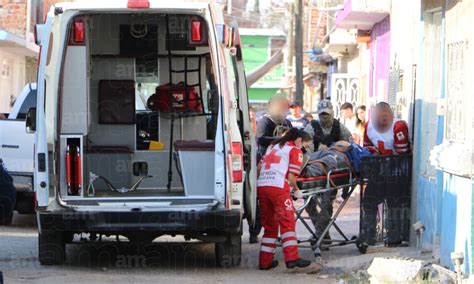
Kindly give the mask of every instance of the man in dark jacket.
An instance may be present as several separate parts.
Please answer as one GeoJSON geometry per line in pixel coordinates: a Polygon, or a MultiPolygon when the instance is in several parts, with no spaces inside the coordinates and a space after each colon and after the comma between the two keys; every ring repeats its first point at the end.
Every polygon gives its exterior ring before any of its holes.
{"type": "MultiPolygon", "coordinates": [[[[262,118],[257,121],[257,128],[256,135],[258,147],[257,159],[257,163],[260,161],[261,157],[265,154],[266,150],[270,144],[272,142],[283,134],[288,129],[292,127],[291,123],[286,118],[289,108],[289,104],[288,100],[285,96],[277,95],[271,98],[268,103],[268,113],[263,116],[262,118]]],[[[258,236],[262,228],[260,220],[259,207],[257,203],[256,221],[254,225],[249,225],[249,232],[250,234],[249,243],[258,243],[258,236]]]]}
{"type": "Polygon", "coordinates": [[[0,158],[0,225],[8,225],[12,223],[14,205],[16,200],[16,190],[13,184],[13,180],[4,167],[2,160],[0,158]]]}
{"type": "Polygon", "coordinates": [[[259,162],[260,158],[264,155],[267,148],[270,144],[272,142],[283,134],[283,132],[292,127],[292,125],[290,121],[286,119],[286,115],[289,109],[289,103],[286,97],[278,95],[271,98],[268,103],[268,113],[263,116],[257,123],[257,130],[256,134],[258,147],[258,153],[257,162],[259,162]]]}
{"type": "Polygon", "coordinates": [[[353,142],[352,134],[350,132],[344,125],[334,118],[334,112],[333,107],[331,101],[327,100],[322,100],[318,105],[318,120],[313,120],[309,126],[304,129],[307,131],[312,132],[313,136],[313,140],[315,151],[322,145],[329,146],[329,145],[338,141],[342,141],[353,142]]]}
{"type": "MultiPolygon", "coordinates": [[[[309,126],[304,129],[313,134],[314,150],[322,149],[326,149],[332,144],[338,141],[354,142],[352,136],[349,130],[344,125],[334,118],[334,112],[332,104],[330,100],[322,100],[318,105],[318,120],[313,120],[309,126]]],[[[319,237],[328,224],[333,213],[333,203],[337,196],[337,191],[331,191],[322,195],[321,200],[321,209],[319,212],[315,200],[311,200],[306,209],[306,210],[312,221],[319,237]]],[[[348,193],[346,188],[343,192],[343,197],[348,193]]],[[[330,239],[329,233],[327,233],[324,239],[330,239]]]]}

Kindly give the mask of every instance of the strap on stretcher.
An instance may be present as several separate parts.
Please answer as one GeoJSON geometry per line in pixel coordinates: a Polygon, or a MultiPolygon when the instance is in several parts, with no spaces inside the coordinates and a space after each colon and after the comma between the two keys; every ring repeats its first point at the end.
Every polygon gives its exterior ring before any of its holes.
{"type": "MultiPolygon", "coordinates": [[[[325,189],[317,187],[314,191],[309,191],[312,193],[305,196],[316,193],[321,193],[326,191],[333,190],[352,185],[354,184],[353,171],[349,168],[340,168],[342,169],[337,169],[329,171],[326,175],[322,176],[311,177],[303,178],[297,178],[297,182],[301,183],[312,182],[322,180],[322,181],[326,180],[326,185],[325,189]],[[344,185],[337,185],[333,179],[346,177],[349,176],[349,183],[344,185]]],[[[304,197],[307,190],[303,191],[303,195],[304,197]]]]}

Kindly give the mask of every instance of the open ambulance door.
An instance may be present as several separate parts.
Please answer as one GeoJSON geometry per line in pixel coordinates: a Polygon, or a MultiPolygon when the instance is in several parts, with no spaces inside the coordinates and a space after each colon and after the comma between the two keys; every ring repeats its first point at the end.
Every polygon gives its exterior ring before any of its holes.
{"type": "Polygon", "coordinates": [[[45,70],[47,62],[47,58],[52,25],[52,17],[47,16],[44,24],[39,24],[35,26],[35,43],[41,47],[39,56],[37,88],[37,94],[36,117],[35,121],[36,129],[34,159],[34,189],[37,209],[48,206],[49,202],[49,174],[48,155],[47,132],[45,120],[45,105],[46,87],[45,70]]]}
{"type": "Polygon", "coordinates": [[[257,163],[256,159],[257,153],[257,149],[256,140],[249,114],[249,109],[247,87],[246,77],[245,73],[239,34],[237,26],[228,27],[226,43],[232,50],[232,64],[238,79],[237,85],[239,96],[238,105],[240,120],[239,124],[242,132],[244,147],[244,168],[246,172],[246,176],[244,188],[245,202],[245,210],[247,218],[252,225],[256,219],[257,193],[256,181],[257,177],[257,163]]]}

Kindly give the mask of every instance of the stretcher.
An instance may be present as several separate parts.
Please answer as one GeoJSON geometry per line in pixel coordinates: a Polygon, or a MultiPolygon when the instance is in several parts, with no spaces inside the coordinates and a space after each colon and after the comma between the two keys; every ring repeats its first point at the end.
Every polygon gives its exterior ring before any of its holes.
{"type": "Polygon", "coordinates": [[[349,239],[336,223],[337,218],[342,210],[344,208],[359,182],[359,181],[353,174],[352,170],[348,168],[342,168],[335,170],[329,171],[326,175],[313,177],[298,178],[298,185],[302,193],[303,199],[302,204],[295,206],[295,215],[296,221],[300,221],[310,234],[309,238],[297,240],[299,244],[309,243],[314,253],[315,257],[321,257],[321,250],[331,247],[348,245],[349,244],[355,244],[357,240],[357,236],[353,236],[349,239]],[[348,189],[347,196],[339,205],[332,216],[328,216],[328,213],[323,209],[320,214],[325,214],[329,221],[322,233],[318,234],[312,226],[311,218],[302,215],[313,199],[318,207],[322,208],[320,197],[326,193],[333,193],[344,188],[348,189]],[[326,240],[324,237],[331,227],[334,227],[342,239],[336,239],[326,240]],[[311,224],[308,224],[308,219],[311,224]]]}

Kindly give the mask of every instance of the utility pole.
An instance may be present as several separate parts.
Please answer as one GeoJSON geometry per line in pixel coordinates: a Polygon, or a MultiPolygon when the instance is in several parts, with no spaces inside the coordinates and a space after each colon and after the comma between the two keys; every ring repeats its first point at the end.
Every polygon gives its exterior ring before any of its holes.
{"type": "Polygon", "coordinates": [[[303,15],[303,4],[302,0],[295,0],[296,11],[295,12],[295,34],[294,36],[295,40],[294,44],[295,60],[295,73],[296,93],[294,99],[298,102],[302,104],[303,102],[304,83],[303,80],[303,29],[302,25],[303,15]]]}
{"type": "Polygon", "coordinates": [[[230,15],[232,14],[232,0],[227,0],[227,14],[230,15]]]}
{"type": "Polygon", "coordinates": [[[288,29],[287,44],[288,48],[287,57],[287,72],[288,86],[292,83],[290,79],[292,76],[294,70],[293,67],[294,59],[293,61],[294,53],[294,46],[295,48],[294,39],[294,11],[295,13],[294,4],[292,3],[287,4],[289,5],[288,29]]]}

